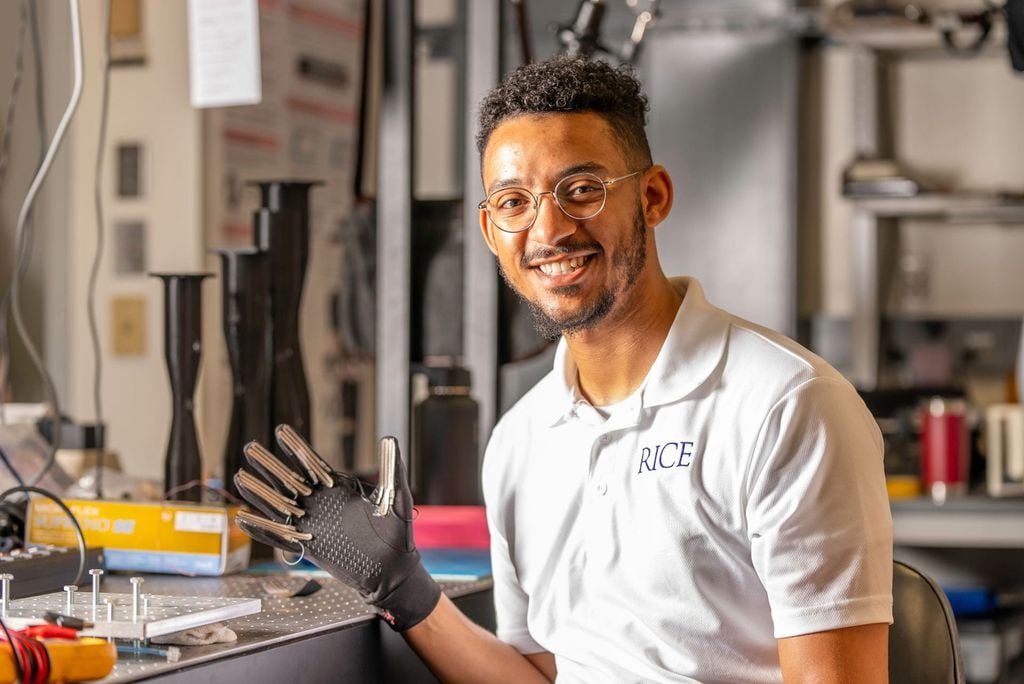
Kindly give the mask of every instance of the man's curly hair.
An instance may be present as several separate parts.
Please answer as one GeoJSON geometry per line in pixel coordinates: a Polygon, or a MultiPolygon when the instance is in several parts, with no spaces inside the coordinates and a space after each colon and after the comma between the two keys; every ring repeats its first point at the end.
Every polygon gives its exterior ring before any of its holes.
{"type": "Polygon", "coordinates": [[[505,121],[521,115],[553,113],[595,113],[605,118],[630,161],[638,165],[651,165],[651,154],[644,127],[649,103],[639,82],[629,67],[615,67],[602,61],[560,56],[520,67],[511,73],[482,100],[479,111],[479,127],[476,140],[481,157],[494,130],[505,121]]]}

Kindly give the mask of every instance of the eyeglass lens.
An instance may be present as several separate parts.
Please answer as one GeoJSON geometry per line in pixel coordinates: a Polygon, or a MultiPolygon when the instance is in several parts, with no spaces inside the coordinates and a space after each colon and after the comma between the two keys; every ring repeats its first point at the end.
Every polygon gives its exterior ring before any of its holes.
{"type": "MultiPolygon", "coordinates": [[[[605,183],[596,175],[583,173],[567,176],[557,183],[552,194],[559,208],[569,217],[580,220],[592,218],[601,211],[605,203],[606,191],[605,183]]],[[[510,187],[498,190],[488,197],[487,203],[490,219],[502,229],[511,232],[517,232],[529,228],[536,218],[539,199],[525,188],[510,187]]]]}

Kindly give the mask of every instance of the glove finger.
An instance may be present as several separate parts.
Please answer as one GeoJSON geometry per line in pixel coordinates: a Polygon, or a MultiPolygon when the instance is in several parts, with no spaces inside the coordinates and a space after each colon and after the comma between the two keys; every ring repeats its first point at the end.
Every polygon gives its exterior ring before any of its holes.
{"type": "Polygon", "coordinates": [[[292,543],[303,541],[311,541],[314,537],[311,532],[300,532],[293,524],[275,522],[243,509],[236,512],[236,519],[247,523],[252,527],[256,527],[262,529],[266,532],[273,534],[285,541],[292,543]]]}
{"type": "Polygon", "coordinates": [[[242,531],[256,541],[293,553],[302,553],[302,548],[299,543],[283,539],[280,537],[246,521],[240,519],[236,516],[235,522],[242,531]]]}
{"type": "Polygon", "coordinates": [[[297,506],[295,501],[286,498],[270,487],[257,477],[241,469],[233,478],[236,487],[245,501],[260,511],[268,518],[276,522],[284,522],[290,514],[299,517],[304,516],[304,510],[297,506]]]}
{"type": "Polygon", "coordinates": [[[368,521],[379,539],[395,550],[405,553],[414,550],[412,527],[413,502],[407,479],[404,463],[399,452],[397,441],[392,437],[384,437],[380,443],[379,456],[381,460],[379,483],[371,498],[374,505],[372,511],[368,511],[368,521]]]}
{"type": "Polygon", "coordinates": [[[379,475],[377,488],[374,492],[372,499],[377,506],[376,515],[384,515],[393,510],[396,515],[404,520],[411,520],[413,512],[413,501],[404,460],[401,456],[397,440],[393,437],[385,437],[380,440],[379,457],[379,475]]]}
{"type": "Polygon", "coordinates": [[[407,473],[405,462],[396,448],[395,481],[395,485],[396,491],[394,505],[394,510],[397,515],[404,520],[411,521],[413,517],[413,506],[414,504],[407,473]]]}
{"type": "Polygon", "coordinates": [[[297,496],[298,492],[285,485],[268,470],[262,466],[257,458],[250,458],[246,454],[246,463],[245,468],[262,478],[263,482],[283,496],[287,498],[293,498],[297,496]]]}
{"type": "Polygon", "coordinates": [[[390,436],[386,436],[380,439],[378,450],[378,457],[379,473],[376,487],[372,493],[370,499],[374,506],[373,515],[377,517],[387,516],[393,509],[396,489],[395,482],[395,468],[398,458],[398,444],[396,439],[390,436]]]}
{"type": "Polygon", "coordinates": [[[320,456],[302,436],[289,425],[279,425],[275,430],[276,440],[281,449],[294,460],[301,464],[304,469],[306,478],[314,484],[322,484],[327,487],[334,487],[334,479],[331,466],[320,456]]]}
{"type": "Polygon", "coordinates": [[[276,489],[283,494],[289,495],[293,497],[301,496],[309,496],[313,491],[303,472],[298,472],[289,465],[285,463],[256,441],[251,441],[242,448],[247,461],[251,465],[276,489]]]}

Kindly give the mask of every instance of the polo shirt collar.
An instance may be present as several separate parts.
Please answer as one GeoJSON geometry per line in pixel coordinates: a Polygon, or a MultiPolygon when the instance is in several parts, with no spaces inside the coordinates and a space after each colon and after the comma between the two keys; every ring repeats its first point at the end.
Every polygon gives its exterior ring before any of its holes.
{"type": "MultiPolygon", "coordinates": [[[[660,405],[683,398],[697,389],[708,379],[720,363],[727,343],[729,328],[729,315],[707,302],[698,280],[690,277],[670,278],[671,285],[682,295],[683,299],[664,343],[646,378],[636,393],[641,409],[660,405]]],[[[580,402],[585,402],[576,391],[577,369],[564,338],[559,341],[554,360],[553,370],[548,379],[550,383],[541,407],[550,426],[575,418],[580,402]]]]}

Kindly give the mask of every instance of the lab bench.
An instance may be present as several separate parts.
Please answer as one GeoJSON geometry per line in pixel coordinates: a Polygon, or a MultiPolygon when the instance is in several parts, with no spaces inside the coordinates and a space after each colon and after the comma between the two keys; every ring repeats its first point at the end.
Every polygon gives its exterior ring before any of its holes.
{"type": "MultiPolygon", "coordinates": [[[[309,596],[284,598],[269,595],[264,585],[267,576],[241,575],[213,578],[189,578],[148,574],[145,578],[146,591],[157,595],[247,597],[262,599],[262,612],[226,622],[239,638],[231,643],[180,648],[180,658],[174,663],[162,657],[121,655],[111,675],[101,681],[105,683],[147,681],[175,684],[202,682],[259,684],[263,682],[302,682],[415,683],[437,681],[400,637],[366,607],[356,592],[332,578],[316,578],[323,587],[309,596]]],[[[491,579],[440,583],[445,593],[475,622],[493,631],[494,623],[491,579]]],[[[130,593],[129,575],[107,575],[103,583],[103,591],[130,593]]]]}
{"type": "Polygon", "coordinates": [[[893,516],[895,544],[922,547],[1024,548],[1024,498],[993,498],[982,496],[971,496],[960,498],[952,498],[942,505],[936,505],[926,497],[893,501],[891,505],[893,516]]]}
{"type": "Polygon", "coordinates": [[[1024,591],[1020,570],[1024,565],[1024,498],[997,498],[975,495],[950,499],[938,506],[926,497],[891,502],[894,538],[894,556],[927,573],[947,590],[966,590],[969,595],[982,596],[1004,606],[1003,610],[983,614],[958,616],[959,638],[967,682],[1024,682],[1024,659],[1018,655],[1022,652],[1021,637],[1024,632],[1024,615],[1018,611],[1024,591]]]}
{"type": "Polygon", "coordinates": [[[948,499],[944,505],[936,505],[928,498],[892,501],[894,556],[926,572],[944,586],[959,587],[982,586],[1008,591],[1024,591],[1020,570],[1024,565],[1024,498],[991,498],[984,495],[948,499]]]}

